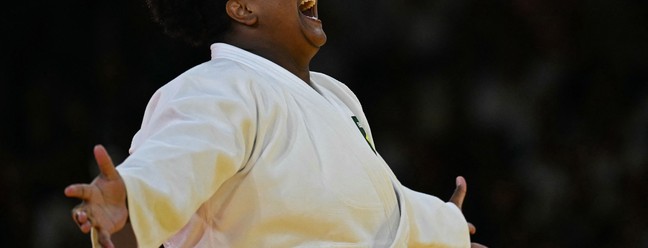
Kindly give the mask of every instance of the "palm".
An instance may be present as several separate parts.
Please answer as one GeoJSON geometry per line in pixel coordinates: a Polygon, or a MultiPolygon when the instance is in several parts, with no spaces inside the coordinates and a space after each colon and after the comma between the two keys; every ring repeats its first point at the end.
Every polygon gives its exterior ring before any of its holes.
{"type": "Polygon", "coordinates": [[[126,207],[126,192],[125,185],[120,175],[115,169],[110,157],[102,146],[96,146],[94,152],[100,171],[100,175],[95,178],[91,184],[76,184],[68,186],[65,190],[66,196],[80,199],[84,201],[73,210],[73,216],[80,228],[82,232],[87,233],[94,227],[99,233],[99,241],[102,246],[107,247],[113,246],[110,240],[110,234],[114,233],[123,228],[128,217],[128,211],[126,207]]]}
{"type": "Polygon", "coordinates": [[[93,213],[95,220],[100,222],[111,234],[119,230],[126,223],[127,211],[123,211],[125,207],[125,202],[126,198],[125,189],[123,182],[120,177],[118,180],[111,180],[99,175],[92,183],[91,198],[85,201],[89,204],[90,212],[93,213]]]}

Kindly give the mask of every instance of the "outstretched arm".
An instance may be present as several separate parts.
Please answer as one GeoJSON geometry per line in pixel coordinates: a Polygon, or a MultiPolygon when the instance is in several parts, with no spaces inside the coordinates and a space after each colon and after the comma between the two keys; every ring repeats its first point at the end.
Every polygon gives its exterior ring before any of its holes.
{"type": "MultiPolygon", "coordinates": [[[[452,196],[451,197],[449,202],[453,203],[460,209],[462,209],[463,202],[466,195],[467,189],[467,185],[466,180],[462,177],[460,176],[456,178],[456,188],[452,196]]],[[[475,234],[476,230],[475,226],[472,224],[468,222],[469,233],[472,234],[470,235],[475,234]]],[[[476,243],[471,243],[471,248],[486,248],[486,246],[476,243]]]]}
{"type": "Polygon", "coordinates": [[[94,155],[97,162],[100,173],[90,184],[74,184],[67,187],[64,192],[67,197],[73,198],[77,198],[83,201],[72,210],[72,217],[83,233],[88,233],[93,227],[98,233],[99,244],[103,247],[108,248],[114,248],[111,238],[111,234],[115,233],[123,228],[128,218],[128,210],[126,204],[126,188],[124,182],[115,167],[109,155],[103,146],[99,145],[94,147],[94,155]]]}

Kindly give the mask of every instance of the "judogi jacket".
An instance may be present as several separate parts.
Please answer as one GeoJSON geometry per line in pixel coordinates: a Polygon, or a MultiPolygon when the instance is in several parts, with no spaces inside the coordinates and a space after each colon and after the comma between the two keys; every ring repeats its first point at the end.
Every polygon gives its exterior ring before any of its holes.
{"type": "Polygon", "coordinates": [[[312,72],[310,85],[271,61],[231,45],[219,43],[211,45],[212,59],[189,70],[159,89],[152,97],[146,109],[141,128],[133,138],[130,156],[117,168],[126,184],[130,220],[139,247],[213,247],[470,247],[469,235],[466,221],[458,208],[435,197],[413,191],[401,185],[375,148],[369,125],[357,98],[345,85],[324,74],[312,72]]]}

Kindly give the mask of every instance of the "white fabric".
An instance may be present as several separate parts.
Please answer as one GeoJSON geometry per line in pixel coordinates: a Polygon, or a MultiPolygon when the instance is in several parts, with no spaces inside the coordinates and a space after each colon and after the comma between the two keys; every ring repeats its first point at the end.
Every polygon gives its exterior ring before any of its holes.
{"type": "Polygon", "coordinates": [[[467,224],[459,209],[432,196],[412,191],[400,185],[383,159],[373,151],[368,142],[373,145],[369,126],[356,97],[345,85],[323,74],[312,72],[310,86],[283,68],[261,57],[232,46],[220,43],[212,45],[212,60],[192,68],[157,91],[147,107],[141,129],[134,137],[130,156],[117,168],[126,183],[130,218],[139,248],[157,247],[163,243],[168,247],[461,247],[469,247],[467,224]],[[352,119],[355,115],[369,136],[365,139],[352,119]]]}

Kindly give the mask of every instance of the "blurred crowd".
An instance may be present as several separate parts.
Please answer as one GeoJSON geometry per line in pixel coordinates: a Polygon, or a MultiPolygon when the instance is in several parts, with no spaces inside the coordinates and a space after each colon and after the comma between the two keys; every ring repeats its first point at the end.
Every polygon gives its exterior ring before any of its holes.
{"type": "MultiPolygon", "coordinates": [[[[447,200],[453,191],[455,175],[465,175],[469,187],[464,209],[467,219],[478,227],[474,240],[492,247],[627,247],[648,248],[648,45],[648,2],[640,0],[506,0],[355,1],[321,0],[319,10],[329,41],[312,63],[312,69],[326,73],[346,83],[358,95],[368,116],[378,152],[385,158],[404,185],[447,200]]],[[[4,57],[0,57],[0,110],[4,119],[0,124],[0,243],[16,247],[89,247],[89,237],[80,233],[70,218],[70,208],[78,203],[63,197],[62,190],[69,183],[91,181],[96,172],[91,150],[95,143],[105,144],[117,163],[126,157],[131,137],[137,131],[149,96],[159,87],[192,66],[209,59],[207,47],[192,47],[166,37],[149,18],[144,1],[121,1],[13,2],[2,11],[4,57]]]]}

